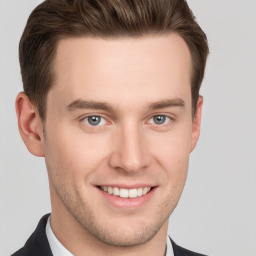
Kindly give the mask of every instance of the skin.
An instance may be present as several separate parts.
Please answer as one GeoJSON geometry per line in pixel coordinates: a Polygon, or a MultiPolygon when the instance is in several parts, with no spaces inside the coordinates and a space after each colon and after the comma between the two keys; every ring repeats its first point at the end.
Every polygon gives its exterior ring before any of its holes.
{"type": "Polygon", "coordinates": [[[183,39],[174,33],[164,35],[150,35],[138,38],[103,39],[87,37],[62,39],[58,45],[54,65],[56,80],[47,97],[47,114],[44,123],[40,118],[37,110],[24,93],[20,93],[16,100],[16,108],[20,133],[29,151],[35,155],[45,157],[49,178],[52,207],[51,224],[53,231],[62,244],[75,255],[164,255],[165,251],[168,219],[178,202],[186,180],[190,153],[196,145],[200,131],[201,112],[203,100],[199,98],[194,120],[191,111],[191,79],[192,69],[190,52],[183,39]],[[117,207],[106,200],[98,185],[120,184],[131,186],[147,183],[155,189],[150,199],[137,207],[117,207]],[[87,115],[95,115],[102,118],[99,125],[93,127],[88,121],[87,115]],[[83,101],[107,103],[109,108],[102,109],[101,106],[89,106],[83,101]],[[158,115],[167,117],[163,124],[156,124],[154,117],[158,115]]]}

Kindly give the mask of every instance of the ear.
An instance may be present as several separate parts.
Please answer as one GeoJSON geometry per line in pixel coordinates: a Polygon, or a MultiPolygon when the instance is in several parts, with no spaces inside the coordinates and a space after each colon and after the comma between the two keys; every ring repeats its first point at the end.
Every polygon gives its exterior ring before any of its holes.
{"type": "Polygon", "coordinates": [[[193,123],[192,133],[192,137],[191,152],[192,152],[196,146],[197,142],[199,138],[200,133],[201,119],[202,111],[203,101],[203,97],[201,96],[200,95],[197,104],[194,118],[193,123]]]}
{"type": "Polygon", "coordinates": [[[17,117],[18,121],[18,126],[20,134],[29,152],[36,156],[40,156],[40,157],[44,156],[43,137],[43,124],[36,108],[33,103],[32,103],[24,92],[20,92],[17,97],[15,104],[17,117]]]}

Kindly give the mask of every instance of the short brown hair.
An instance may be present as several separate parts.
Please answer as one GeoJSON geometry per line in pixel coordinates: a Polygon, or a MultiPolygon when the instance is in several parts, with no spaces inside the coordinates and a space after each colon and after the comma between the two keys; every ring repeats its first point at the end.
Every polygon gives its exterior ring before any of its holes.
{"type": "Polygon", "coordinates": [[[133,37],[138,37],[147,34],[162,34],[172,32],[179,34],[185,41],[189,47],[192,59],[193,75],[191,83],[192,103],[192,109],[194,115],[199,94],[199,90],[203,79],[208,52],[209,52],[206,35],[197,23],[193,14],[189,8],[185,0],[46,0],[34,9],[29,17],[19,45],[19,56],[24,90],[30,99],[36,106],[43,121],[46,116],[46,97],[54,81],[53,62],[58,41],[63,37],[91,36],[102,37],[120,37],[124,36],[133,37]]]}

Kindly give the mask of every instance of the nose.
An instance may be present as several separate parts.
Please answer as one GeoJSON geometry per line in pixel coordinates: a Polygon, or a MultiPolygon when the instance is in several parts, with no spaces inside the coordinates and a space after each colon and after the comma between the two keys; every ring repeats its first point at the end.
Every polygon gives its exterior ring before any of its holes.
{"type": "Polygon", "coordinates": [[[119,130],[114,136],[113,143],[113,149],[112,153],[110,157],[110,163],[111,167],[117,169],[121,169],[126,172],[135,172],[143,170],[149,166],[150,162],[150,157],[148,149],[146,143],[146,141],[143,135],[143,131],[138,127],[131,127],[131,126],[119,130]]]}

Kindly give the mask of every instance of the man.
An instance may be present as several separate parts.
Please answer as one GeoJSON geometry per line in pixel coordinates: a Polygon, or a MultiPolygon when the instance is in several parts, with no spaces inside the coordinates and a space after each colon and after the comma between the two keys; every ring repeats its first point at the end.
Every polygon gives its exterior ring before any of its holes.
{"type": "Polygon", "coordinates": [[[187,175],[189,156],[196,145],[200,131],[200,122],[203,100],[199,93],[208,53],[207,39],[204,33],[196,22],[186,2],[182,0],[143,0],[139,1],[117,0],[48,0],[39,5],[30,16],[20,42],[20,60],[24,91],[17,96],[16,108],[20,133],[29,151],[36,156],[45,157],[49,180],[52,209],[51,214],[43,217],[38,226],[23,248],[13,255],[154,255],[201,255],[179,247],[167,236],[168,220],[176,206],[181,195],[187,175]]]}

